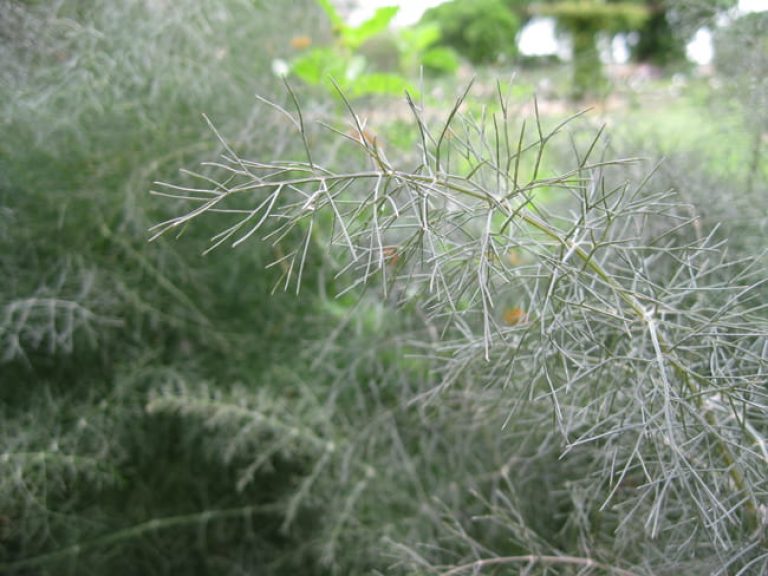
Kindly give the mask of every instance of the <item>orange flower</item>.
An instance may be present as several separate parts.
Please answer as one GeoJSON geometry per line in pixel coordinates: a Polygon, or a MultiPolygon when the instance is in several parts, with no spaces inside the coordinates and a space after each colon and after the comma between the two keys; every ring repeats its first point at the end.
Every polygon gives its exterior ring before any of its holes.
{"type": "Polygon", "coordinates": [[[505,309],[503,315],[503,319],[504,323],[508,326],[513,326],[527,321],[527,315],[523,309],[519,307],[514,307],[505,309]]]}
{"type": "Polygon", "coordinates": [[[295,36],[291,38],[290,43],[291,47],[297,50],[302,50],[308,48],[312,43],[312,38],[306,35],[301,35],[299,36],[295,36]]]}

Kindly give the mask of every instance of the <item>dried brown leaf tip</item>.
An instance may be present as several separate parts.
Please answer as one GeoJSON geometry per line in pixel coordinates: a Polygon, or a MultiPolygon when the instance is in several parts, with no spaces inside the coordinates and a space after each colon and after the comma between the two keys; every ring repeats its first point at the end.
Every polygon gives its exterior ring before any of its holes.
{"type": "Polygon", "coordinates": [[[388,266],[395,267],[398,263],[400,259],[400,255],[396,246],[383,247],[382,252],[383,256],[386,261],[388,266]]]}
{"type": "Polygon", "coordinates": [[[312,45],[312,40],[310,36],[304,35],[299,35],[291,38],[290,43],[291,47],[296,50],[304,50],[312,45]]]}
{"type": "Polygon", "coordinates": [[[506,308],[503,313],[503,322],[508,326],[514,326],[523,323],[527,322],[528,318],[527,314],[522,308],[518,307],[513,307],[509,308],[506,308]]]}
{"type": "Polygon", "coordinates": [[[375,148],[378,142],[376,134],[369,130],[364,128],[361,133],[358,129],[351,129],[347,132],[347,136],[356,141],[362,144],[375,148]]]}

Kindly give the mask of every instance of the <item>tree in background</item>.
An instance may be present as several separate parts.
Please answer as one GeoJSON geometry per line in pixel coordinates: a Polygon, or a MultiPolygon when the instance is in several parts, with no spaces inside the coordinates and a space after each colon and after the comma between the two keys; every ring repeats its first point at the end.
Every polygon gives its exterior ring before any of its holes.
{"type": "Polygon", "coordinates": [[[517,16],[521,23],[521,27],[526,25],[533,15],[530,9],[531,4],[536,3],[529,0],[504,0],[505,6],[517,16]]]}
{"type": "Polygon", "coordinates": [[[479,0],[472,2],[464,2],[460,0],[453,0],[426,11],[422,19],[423,23],[435,23],[441,28],[441,44],[452,48],[475,64],[492,63],[507,58],[513,58],[517,53],[516,36],[521,27],[521,20],[505,4],[504,0],[479,0]]]}
{"type": "Polygon", "coordinates": [[[670,12],[665,2],[658,0],[645,0],[645,4],[648,10],[648,18],[638,31],[637,42],[630,47],[632,59],[637,62],[648,62],[662,66],[666,66],[685,59],[685,38],[674,31],[670,22],[670,12]]]}
{"type": "Polygon", "coordinates": [[[687,33],[691,32],[702,26],[710,25],[717,16],[728,10],[735,8],[738,4],[738,0],[664,0],[664,4],[668,10],[674,17],[676,27],[687,33]]]}
{"type": "Polygon", "coordinates": [[[607,86],[603,73],[597,45],[597,38],[600,33],[613,34],[641,29],[648,19],[649,13],[648,7],[632,2],[607,3],[601,0],[568,0],[559,2],[531,6],[532,11],[537,14],[556,18],[559,29],[570,37],[572,43],[573,63],[572,97],[577,100],[604,92],[607,86]]]}
{"type": "Polygon", "coordinates": [[[738,0],[634,0],[645,4],[649,11],[649,17],[643,26],[638,30],[638,40],[631,48],[632,59],[637,62],[647,62],[662,66],[668,66],[685,60],[685,45],[699,28],[714,25],[714,19],[737,6],[738,0]]]}

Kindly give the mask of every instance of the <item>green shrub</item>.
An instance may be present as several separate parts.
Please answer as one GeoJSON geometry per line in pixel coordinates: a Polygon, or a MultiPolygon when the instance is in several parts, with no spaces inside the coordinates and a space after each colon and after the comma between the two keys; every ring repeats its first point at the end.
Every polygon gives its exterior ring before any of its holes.
{"type": "Polygon", "coordinates": [[[426,23],[436,23],[440,28],[442,44],[452,48],[475,64],[498,62],[500,59],[513,58],[517,55],[516,36],[520,29],[520,22],[513,12],[509,10],[501,0],[481,0],[470,2],[454,0],[430,9],[424,14],[422,21],[426,23]]]}
{"type": "MultiPolygon", "coordinates": [[[[536,116],[533,131],[515,123],[501,90],[495,111],[463,115],[463,96],[444,122],[432,123],[409,101],[419,131],[416,166],[403,167],[370,142],[351,107],[348,162],[358,151],[358,163],[335,170],[300,159],[260,162],[231,158],[213,181],[201,182],[197,200],[177,218],[212,220],[231,202],[254,206],[244,219],[260,218],[254,238],[272,239],[270,220],[283,231],[311,229],[323,237],[349,294],[366,285],[356,312],[349,311],[328,339],[309,352],[308,376],[296,382],[295,411],[274,410],[260,419],[305,439],[313,465],[284,510],[290,526],[298,509],[319,510],[322,519],[312,540],[326,563],[339,573],[368,572],[462,574],[498,567],[529,572],[575,574],[587,566],[618,574],[762,573],[768,565],[764,552],[768,415],[763,375],[768,369],[768,319],[764,306],[766,259],[749,253],[731,254],[702,223],[686,189],[676,192],[638,172],[637,161],[610,161],[598,135],[573,134],[570,169],[544,174],[549,152],[568,121],[552,126],[536,116]],[[555,189],[561,194],[559,205],[542,205],[538,194],[555,189]],[[321,417],[313,408],[294,425],[296,413],[312,405],[329,409],[321,417]]],[[[170,393],[161,404],[196,417],[194,395],[170,393]]],[[[243,402],[235,395],[222,405],[220,421],[243,402]]],[[[304,247],[282,248],[297,263],[307,255],[304,247]]],[[[214,447],[232,436],[227,431],[209,439],[214,447]]],[[[230,227],[227,240],[238,243],[241,233],[230,227]]],[[[302,141],[313,141],[315,133],[301,131],[302,141]]]]}
{"type": "MultiPolygon", "coordinates": [[[[236,566],[273,573],[312,573],[311,560],[274,529],[281,521],[269,507],[305,463],[301,456],[277,455],[271,465],[282,473],[261,470],[239,491],[233,468],[224,469],[199,447],[204,430],[187,428],[179,417],[151,414],[145,409],[151,395],[169,386],[198,386],[214,377],[223,389],[238,381],[257,388],[298,336],[310,332],[312,300],[278,295],[276,300],[266,298],[280,274],[262,271],[275,256],[268,249],[248,250],[237,266],[200,264],[207,237],[190,229],[185,244],[147,243],[151,223],[164,219],[164,209],[147,192],[154,180],[174,177],[178,167],[216,153],[202,111],[243,150],[267,152],[290,144],[285,132],[252,96],[275,89],[270,59],[290,51],[290,35],[305,28],[322,32],[322,21],[310,2],[298,1],[276,7],[244,0],[125,1],[67,0],[60,2],[0,2],[0,274],[0,463],[0,572],[18,574],[192,574],[233,572],[236,566]]],[[[304,272],[318,269],[309,261],[304,272]]]]}
{"type": "Polygon", "coordinates": [[[400,159],[369,136],[372,126],[345,101],[350,117],[320,125],[318,110],[285,94],[271,107],[251,101],[251,90],[274,91],[268,61],[290,51],[289,36],[318,24],[312,13],[241,2],[70,2],[53,12],[24,3],[0,4],[3,42],[0,159],[1,379],[0,572],[14,574],[356,574],[581,573],[588,570],[619,574],[765,573],[765,543],[768,329],[765,255],[755,251],[766,231],[764,179],[746,196],[735,178],[712,178],[700,158],[678,160],[649,179],[647,164],[614,160],[600,136],[581,124],[522,117],[499,88],[499,102],[485,107],[462,99],[439,121],[412,100],[414,152],[400,159]],[[201,250],[226,245],[237,249],[200,258],[201,250]],[[206,110],[217,130],[189,119],[206,110]],[[151,224],[162,237],[146,244],[151,224]],[[194,171],[174,172],[208,158],[194,171]]]}

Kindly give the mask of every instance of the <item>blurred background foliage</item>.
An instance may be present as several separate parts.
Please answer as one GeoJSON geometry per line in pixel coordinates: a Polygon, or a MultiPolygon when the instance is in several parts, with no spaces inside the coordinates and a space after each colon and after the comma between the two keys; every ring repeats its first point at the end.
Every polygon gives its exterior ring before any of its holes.
{"type": "Polygon", "coordinates": [[[0,355],[2,359],[2,456],[0,564],[4,565],[75,545],[83,545],[83,558],[68,556],[46,568],[30,568],[21,573],[94,574],[208,573],[236,564],[257,569],[276,561],[270,550],[290,545],[291,573],[306,571],[291,539],[271,529],[280,523],[267,511],[253,523],[246,508],[274,501],[304,464],[300,459],[274,463],[284,474],[266,473],[256,486],[239,493],[227,469],[209,474],[212,455],[201,452],[196,437],[174,416],[157,416],[144,410],[149,391],[170,382],[215,380],[223,390],[239,381],[251,386],[269,377],[273,365],[288,361],[289,343],[311,332],[314,286],[300,298],[279,293],[267,299],[277,275],[262,270],[275,256],[267,249],[247,248],[237,263],[199,259],[207,235],[191,230],[185,243],[147,242],[149,227],[163,217],[164,208],[147,195],[154,179],[174,178],[179,165],[193,165],[216,151],[203,112],[241,149],[260,154],[278,152],[287,141],[254,100],[253,93],[273,94],[278,84],[271,71],[271,59],[291,52],[290,35],[298,29],[331,37],[324,16],[313,2],[265,3],[247,1],[109,2],[70,0],[53,2],[4,2],[0,4],[0,53],[2,141],[0,145],[0,274],[0,355]],[[176,516],[230,507],[245,509],[229,526],[214,525],[208,534],[183,522],[172,535],[159,529],[88,555],[86,543],[157,517],[176,516]]]}
{"type": "Polygon", "coordinates": [[[482,0],[474,2],[464,2],[455,0],[439,5],[426,11],[423,18],[425,22],[435,22],[441,30],[441,43],[452,48],[475,64],[492,63],[505,59],[513,59],[517,52],[515,38],[520,29],[521,24],[515,13],[507,8],[502,0],[482,0]]]}
{"type": "MultiPolygon", "coordinates": [[[[384,96],[409,91],[444,117],[472,74],[478,78],[464,109],[471,115],[500,114],[494,77],[520,74],[509,89],[515,111],[530,112],[530,95],[538,91],[544,120],[556,123],[572,112],[568,99],[620,94],[620,115],[601,109],[614,134],[605,149],[620,156],[667,156],[648,194],[675,188],[699,218],[700,233],[728,241],[733,257],[763,262],[766,225],[766,14],[743,16],[716,31],[715,77],[686,76],[684,87],[670,77],[610,86],[595,54],[599,33],[635,32],[634,60],[679,66],[690,31],[733,5],[691,0],[597,3],[453,0],[427,12],[417,26],[393,30],[394,10],[384,9],[358,26],[349,25],[330,1],[190,0],[57,0],[33,2],[2,0],[0,9],[0,406],[0,572],[15,574],[431,574],[481,556],[587,554],[649,574],[716,573],[726,556],[752,540],[734,527],[732,548],[724,552],[698,532],[683,553],[678,531],[652,538],[638,521],[624,523],[624,508],[599,511],[606,489],[591,490],[596,455],[581,451],[566,457],[546,401],[528,406],[500,386],[475,386],[495,376],[475,361],[440,395],[442,361],[424,352],[441,338],[409,295],[358,286],[339,298],[338,262],[324,250],[330,222],[319,222],[298,292],[280,246],[252,240],[234,250],[202,256],[222,223],[206,219],[149,243],[150,227],[178,213],[182,202],[151,196],[157,180],[189,186],[216,173],[217,166],[203,163],[221,155],[254,158],[303,157],[304,147],[282,112],[254,98],[256,92],[296,115],[284,77],[302,98],[307,125],[327,118],[347,139],[310,129],[307,138],[321,161],[352,170],[368,167],[355,131],[337,115],[345,108],[328,76],[372,119],[363,136],[406,167],[417,163],[419,128],[408,115],[398,115],[384,96]],[[576,64],[574,81],[561,81],[563,69],[519,71],[516,35],[536,11],[554,15],[591,64],[576,64]]],[[[585,119],[540,162],[547,175],[566,169],[597,127],[585,119]]],[[[516,326],[527,315],[512,293],[506,322],[516,326]]],[[[536,192],[544,207],[567,203],[555,188],[536,192]]],[[[577,568],[535,566],[530,573],[577,574],[577,568]]],[[[310,234],[300,227],[287,240],[301,244],[310,234]]],[[[531,174],[535,162],[525,159],[520,174],[531,174]]],[[[641,180],[645,175],[630,170],[619,177],[641,180]]],[[[473,169],[459,158],[457,171],[473,169]]],[[[517,266],[529,256],[512,254],[517,266]]]]}

